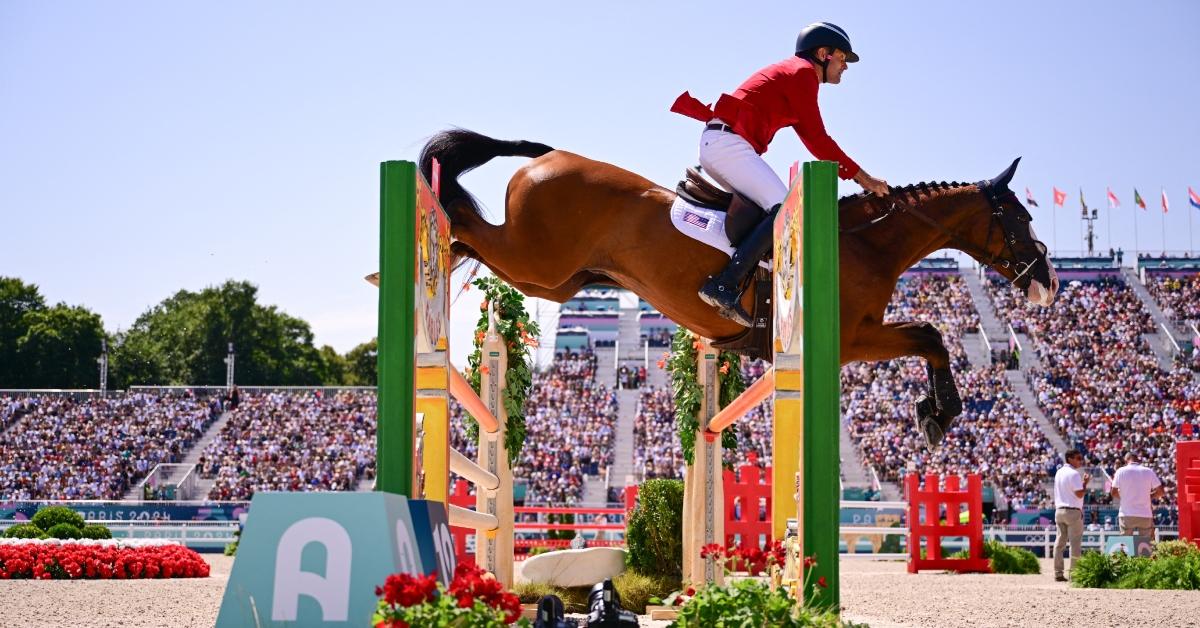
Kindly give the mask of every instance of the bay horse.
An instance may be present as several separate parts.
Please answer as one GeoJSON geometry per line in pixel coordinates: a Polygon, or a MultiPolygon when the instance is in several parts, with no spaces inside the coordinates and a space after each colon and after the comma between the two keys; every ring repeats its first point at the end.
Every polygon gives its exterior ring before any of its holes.
{"type": "MultiPolygon", "coordinates": [[[[744,337],[748,329],[722,317],[696,295],[705,279],[721,270],[728,261],[727,254],[683,235],[671,224],[670,209],[677,194],[625,169],[535,142],[498,140],[460,128],[435,134],[421,151],[419,168],[427,180],[432,180],[433,159],[440,163],[440,200],[451,221],[453,263],[474,259],[526,295],[563,303],[589,284],[612,284],[634,292],[679,325],[718,343],[744,337]],[[483,218],[479,205],[457,180],[460,175],[501,155],[533,158],[518,169],[507,186],[504,224],[494,225],[483,218]]],[[[1008,187],[1020,158],[998,176],[978,183],[930,183],[892,189],[884,199],[859,193],[839,200],[840,306],[841,362],[888,360],[904,356],[921,356],[927,363],[930,392],[917,403],[918,427],[931,449],[939,443],[962,407],[940,332],[929,322],[884,322],[884,314],[901,274],[935,250],[956,248],[992,268],[1025,292],[1029,301],[1044,306],[1054,302],[1059,282],[1044,245],[1032,229],[1031,216],[1008,187]]],[[[752,312],[753,289],[746,291],[742,305],[752,312]]]]}

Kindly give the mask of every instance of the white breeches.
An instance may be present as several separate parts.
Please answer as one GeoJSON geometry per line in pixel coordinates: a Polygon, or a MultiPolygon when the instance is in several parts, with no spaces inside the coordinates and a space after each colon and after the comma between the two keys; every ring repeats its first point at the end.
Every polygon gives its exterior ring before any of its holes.
{"type": "Polygon", "coordinates": [[[768,211],[785,199],[788,189],[779,177],[746,140],[736,133],[717,130],[706,130],[702,133],[699,152],[699,162],[705,172],[728,191],[737,191],[768,211]]]}

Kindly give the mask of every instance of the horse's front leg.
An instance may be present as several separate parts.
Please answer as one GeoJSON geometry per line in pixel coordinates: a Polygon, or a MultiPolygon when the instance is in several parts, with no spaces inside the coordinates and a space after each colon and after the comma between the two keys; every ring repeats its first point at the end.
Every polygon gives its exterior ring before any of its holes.
{"type": "Polygon", "coordinates": [[[929,322],[897,322],[858,330],[852,350],[855,359],[871,361],[884,361],[906,356],[920,356],[926,360],[930,395],[919,399],[916,405],[916,415],[918,426],[931,450],[939,444],[962,409],[961,399],[951,371],[949,354],[936,327],[929,322]]]}

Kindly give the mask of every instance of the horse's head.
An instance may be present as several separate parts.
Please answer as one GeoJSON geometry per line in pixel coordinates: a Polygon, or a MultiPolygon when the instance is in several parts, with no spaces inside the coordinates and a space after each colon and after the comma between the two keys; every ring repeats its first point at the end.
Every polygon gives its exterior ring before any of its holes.
{"type": "Polygon", "coordinates": [[[976,184],[986,203],[986,211],[990,212],[983,242],[976,251],[966,251],[980,262],[991,267],[1024,292],[1030,302],[1044,306],[1051,304],[1055,299],[1059,285],[1058,278],[1048,254],[1047,247],[1037,237],[1032,225],[1032,217],[1009,186],[1021,158],[1017,158],[1006,170],[996,177],[976,184]]]}

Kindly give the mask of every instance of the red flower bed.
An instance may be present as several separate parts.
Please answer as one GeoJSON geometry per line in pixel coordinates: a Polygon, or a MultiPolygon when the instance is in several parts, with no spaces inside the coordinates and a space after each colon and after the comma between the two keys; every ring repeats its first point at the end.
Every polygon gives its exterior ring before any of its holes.
{"type": "Polygon", "coordinates": [[[208,577],[210,567],[195,551],[180,545],[154,545],[138,547],[66,543],[61,544],[24,543],[0,545],[0,579],[122,579],[208,577]]]}

